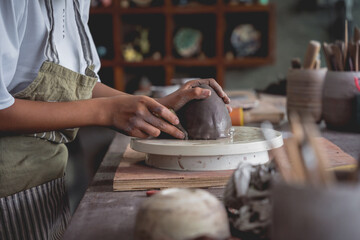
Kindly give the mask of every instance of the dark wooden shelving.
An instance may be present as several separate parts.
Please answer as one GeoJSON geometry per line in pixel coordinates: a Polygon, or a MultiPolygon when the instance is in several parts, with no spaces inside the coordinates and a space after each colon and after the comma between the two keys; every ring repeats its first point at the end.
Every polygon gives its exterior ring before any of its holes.
{"type": "Polygon", "coordinates": [[[122,14],[155,14],[160,13],[164,14],[165,13],[167,9],[164,7],[149,7],[145,8],[119,8],[119,13],[122,14]]]}
{"type": "Polygon", "coordinates": [[[254,67],[264,65],[268,63],[273,61],[273,59],[266,58],[260,57],[247,57],[245,58],[239,58],[231,60],[224,60],[224,65],[227,67],[254,67]]]}
{"type": "Polygon", "coordinates": [[[175,14],[194,14],[211,13],[216,13],[218,12],[218,8],[215,6],[173,6],[169,8],[169,12],[175,14]]]}
{"type": "Polygon", "coordinates": [[[185,66],[189,67],[196,66],[213,66],[217,64],[217,58],[208,58],[202,59],[194,58],[191,58],[187,59],[174,59],[170,62],[174,65],[179,66],[185,66]]]}
{"type": "Polygon", "coordinates": [[[164,65],[166,61],[162,59],[163,60],[159,60],[145,59],[145,60],[137,62],[127,62],[123,60],[121,60],[120,64],[123,66],[129,66],[133,67],[138,66],[162,66],[164,65]]]}
{"type": "Polygon", "coordinates": [[[253,4],[251,5],[237,5],[233,6],[231,5],[227,5],[223,6],[224,13],[225,12],[267,12],[271,9],[268,9],[274,6],[271,4],[267,5],[263,5],[253,4]]]}
{"type": "Polygon", "coordinates": [[[191,4],[187,6],[178,6],[173,4],[173,1],[164,0],[162,5],[146,7],[133,7],[123,8],[118,0],[113,2],[113,6],[104,8],[91,8],[90,14],[99,16],[104,15],[108,15],[112,16],[112,36],[99,36],[103,38],[110,37],[113,41],[113,46],[109,47],[114,50],[113,59],[101,59],[102,67],[112,68],[114,80],[113,87],[123,91],[125,90],[127,68],[131,69],[139,68],[139,74],[144,69],[153,68],[162,68],[164,73],[163,84],[170,84],[172,78],[176,77],[177,71],[187,69],[193,74],[193,69],[199,68],[203,76],[204,74],[204,69],[209,68],[209,72],[215,72],[214,76],[221,86],[225,86],[224,74],[227,68],[234,68],[257,67],[275,62],[275,8],[274,4],[262,5],[230,5],[224,0],[217,0],[212,4],[200,5],[202,4],[191,4]],[[122,52],[124,40],[124,29],[127,25],[140,24],[143,20],[146,27],[151,26],[150,22],[153,18],[156,21],[162,21],[162,23],[155,23],[155,26],[161,34],[155,40],[161,42],[155,46],[161,47],[155,51],[161,52],[162,59],[158,60],[147,58],[138,62],[128,62],[124,60],[122,52]],[[228,36],[230,29],[238,24],[245,24],[247,23],[254,24],[261,27],[262,34],[262,53],[258,56],[253,56],[230,59],[224,55],[230,50],[228,36]],[[203,50],[206,57],[181,58],[174,52],[173,39],[176,30],[183,26],[187,26],[196,26],[204,28],[202,32],[204,33],[203,50]],[[199,23],[202,19],[203,23],[199,23]]]}
{"type": "Polygon", "coordinates": [[[114,61],[106,59],[101,59],[101,66],[104,67],[115,67],[116,63],[114,61]]]}
{"type": "Polygon", "coordinates": [[[112,14],[114,11],[114,9],[109,7],[95,7],[90,9],[90,14],[112,14]]]}

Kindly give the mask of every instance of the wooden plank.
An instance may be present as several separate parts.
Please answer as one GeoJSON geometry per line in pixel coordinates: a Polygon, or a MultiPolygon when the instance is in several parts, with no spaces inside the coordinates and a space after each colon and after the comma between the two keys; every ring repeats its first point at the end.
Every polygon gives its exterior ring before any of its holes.
{"type": "MultiPolygon", "coordinates": [[[[193,172],[177,171],[163,170],[150,167],[144,164],[145,154],[131,150],[128,146],[124,154],[123,159],[120,163],[116,171],[113,182],[113,190],[116,191],[142,190],[155,189],[160,189],[174,187],[197,187],[201,188],[212,187],[218,187],[225,186],[228,180],[234,171],[235,170],[209,171],[193,172]]],[[[356,163],[355,159],[351,156],[343,151],[337,146],[325,138],[319,138],[318,140],[325,150],[328,156],[329,162],[329,167],[337,167],[345,165],[355,165],[356,163]]],[[[286,147],[286,138],[284,146],[286,147]]],[[[283,158],[287,158],[284,154],[283,158]]]]}
{"type": "Polygon", "coordinates": [[[203,187],[224,186],[227,182],[228,178],[233,174],[233,170],[217,171],[190,172],[180,171],[175,171],[158,169],[145,165],[145,154],[134,151],[128,146],[114,176],[114,190],[117,191],[138,190],[155,189],[159,189],[173,187],[203,187]]]}

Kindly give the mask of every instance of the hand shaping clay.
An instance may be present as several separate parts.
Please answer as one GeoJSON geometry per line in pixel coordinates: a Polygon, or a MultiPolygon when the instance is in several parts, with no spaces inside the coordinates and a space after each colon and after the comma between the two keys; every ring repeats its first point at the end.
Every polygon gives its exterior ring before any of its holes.
{"type": "Polygon", "coordinates": [[[187,133],[188,139],[201,140],[212,140],[220,138],[228,137],[229,131],[232,125],[230,117],[227,109],[224,102],[210,86],[204,84],[199,86],[199,87],[211,90],[211,94],[208,98],[199,100],[193,100],[189,102],[176,112],[179,118],[181,124],[183,128],[187,133]]]}

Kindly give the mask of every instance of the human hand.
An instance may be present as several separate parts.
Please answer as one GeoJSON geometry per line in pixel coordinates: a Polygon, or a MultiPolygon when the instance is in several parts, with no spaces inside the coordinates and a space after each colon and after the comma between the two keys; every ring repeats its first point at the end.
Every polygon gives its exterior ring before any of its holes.
{"type": "Polygon", "coordinates": [[[106,111],[108,114],[108,121],[107,125],[111,126],[117,130],[131,136],[143,138],[146,138],[150,136],[155,137],[159,136],[162,131],[168,133],[176,138],[183,139],[185,136],[180,130],[173,125],[179,124],[179,120],[175,114],[152,98],[144,96],[124,95],[117,96],[108,98],[109,102],[109,107],[106,111]]]}
{"type": "MultiPolygon", "coordinates": [[[[213,88],[220,98],[222,98],[225,104],[229,104],[230,100],[219,84],[213,79],[196,79],[186,83],[179,89],[173,93],[166,96],[162,98],[156,100],[163,105],[176,111],[178,110],[188,102],[194,99],[204,99],[210,96],[211,92],[209,89],[198,88],[202,84],[206,84],[213,88]]],[[[233,109],[228,105],[225,105],[230,113],[233,109]]]]}

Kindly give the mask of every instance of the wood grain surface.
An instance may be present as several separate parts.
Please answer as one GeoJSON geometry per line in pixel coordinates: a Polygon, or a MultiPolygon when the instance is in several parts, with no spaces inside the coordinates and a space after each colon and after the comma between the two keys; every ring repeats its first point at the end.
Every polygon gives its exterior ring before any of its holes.
{"type": "MultiPolygon", "coordinates": [[[[227,182],[234,170],[210,171],[175,171],[159,169],[147,166],[144,161],[145,159],[145,154],[134,151],[128,145],[123,157],[116,171],[114,178],[113,187],[114,191],[144,190],[155,189],[160,189],[172,187],[220,187],[225,186],[227,182]]],[[[356,161],[353,157],[343,151],[335,144],[324,138],[318,138],[319,143],[323,148],[327,154],[329,162],[327,167],[336,167],[344,165],[355,165],[356,161]]],[[[287,155],[283,154],[281,156],[285,160],[287,159],[287,155]]],[[[286,148],[287,138],[284,141],[284,147],[286,148]]],[[[271,151],[269,155],[273,155],[271,151]]]]}

